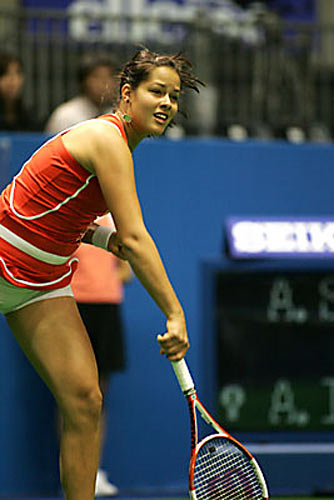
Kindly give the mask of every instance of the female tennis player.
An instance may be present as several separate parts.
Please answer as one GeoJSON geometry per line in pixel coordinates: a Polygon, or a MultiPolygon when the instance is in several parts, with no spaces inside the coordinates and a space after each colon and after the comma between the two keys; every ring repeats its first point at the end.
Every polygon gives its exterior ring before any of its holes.
{"type": "Polygon", "coordinates": [[[84,122],[62,132],[47,142],[32,155],[2,194],[0,200],[0,311],[4,314],[13,333],[29,360],[53,393],[63,417],[63,426],[60,450],[60,464],[61,480],[67,500],[92,500],[94,496],[94,485],[99,453],[99,428],[102,400],[95,359],[89,340],[72,295],[70,283],[77,261],[72,255],[82,241],[101,247],[128,261],[140,281],[166,316],[166,334],[157,337],[161,352],[173,362],[183,358],[189,346],[183,309],[170,283],[156,247],[144,224],[136,190],[131,152],[147,136],[161,135],[176,115],[181,91],[186,88],[198,90],[199,81],[192,73],[190,63],[184,57],[159,55],[144,49],[138,52],[124,67],[120,75],[120,97],[115,113],[84,122]],[[111,211],[116,227],[116,232],[94,224],[95,217],[111,211]]]}

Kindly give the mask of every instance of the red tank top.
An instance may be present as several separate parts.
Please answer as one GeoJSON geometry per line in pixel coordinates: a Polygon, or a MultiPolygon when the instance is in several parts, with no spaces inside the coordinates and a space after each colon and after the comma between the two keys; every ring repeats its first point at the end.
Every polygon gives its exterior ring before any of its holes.
{"type": "MultiPolygon", "coordinates": [[[[85,169],[69,154],[64,145],[61,136],[72,129],[68,129],[47,142],[35,152],[1,194],[0,201],[0,275],[17,286],[43,290],[50,290],[66,286],[70,281],[77,264],[77,258],[70,258],[78,247],[88,224],[108,210],[96,176],[85,169]]],[[[96,118],[105,120],[115,127],[126,142],[128,142],[121,121],[114,115],[109,114],[96,118]]]]}

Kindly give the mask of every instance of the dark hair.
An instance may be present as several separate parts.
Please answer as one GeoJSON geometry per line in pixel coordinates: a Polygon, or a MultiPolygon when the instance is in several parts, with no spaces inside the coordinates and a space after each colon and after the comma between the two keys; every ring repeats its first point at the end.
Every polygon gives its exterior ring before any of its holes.
{"type": "Polygon", "coordinates": [[[102,66],[105,67],[109,67],[111,71],[116,73],[116,63],[113,58],[107,55],[103,54],[89,53],[91,54],[86,54],[82,57],[79,65],[77,74],[78,82],[82,85],[88,76],[97,68],[102,66]]]}
{"type": "MultiPolygon", "coordinates": [[[[33,113],[24,106],[22,92],[12,104],[13,108],[12,111],[14,114],[14,120],[8,121],[6,114],[6,106],[8,103],[6,98],[0,93],[0,130],[15,131],[42,131],[42,124],[35,117],[33,113]]],[[[9,68],[10,64],[14,63],[18,64],[21,72],[23,73],[23,64],[21,59],[16,55],[14,53],[0,52],[0,78],[6,74],[9,68]]]]}
{"type": "Polygon", "coordinates": [[[14,62],[18,64],[23,72],[23,66],[21,61],[19,57],[13,54],[4,52],[0,52],[0,77],[1,77],[6,74],[9,65],[14,62]]]}
{"type": "Polygon", "coordinates": [[[172,55],[164,55],[152,52],[145,47],[136,52],[132,59],[125,64],[119,75],[120,84],[119,88],[121,97],[121,91],[124,84],[129,84],[134,91],[140,84],[148,78],[149,74],[155,67],[168,66],[174,69],[179,75],[181,83],[181,90],[187,88],[194,90],[199,93],[199,85],[204,85],[192,72],[192,65],[189,60],[180,54],[172,55]]]}

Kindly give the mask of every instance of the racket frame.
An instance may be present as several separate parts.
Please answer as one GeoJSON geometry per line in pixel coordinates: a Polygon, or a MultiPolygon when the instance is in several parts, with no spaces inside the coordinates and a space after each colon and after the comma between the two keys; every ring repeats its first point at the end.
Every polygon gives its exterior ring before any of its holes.
{"type": "Polygon", "coordinates": [[[209,440],[219,437],[223,437],[229,440],[247,456],[260,482],[263,495],[263,500],[269,500],[269,496],[267,486],[261,470],[256,460],[249,450],[222,428],[211,415],[198,398],[193,379],[184,358],[182,360],[172,363],[173,368],[181,389],[187,401],[190,415],[191,437],[191,456],[189,466],[189,492],[191,500],[196,500],[194,481],[194,472],[197,455],[201,447],[209,440]],[[207,436],[198,442],[198,423],[196,409],[199,412],[204,421],[214,429],[216,433],[207,436]]]}

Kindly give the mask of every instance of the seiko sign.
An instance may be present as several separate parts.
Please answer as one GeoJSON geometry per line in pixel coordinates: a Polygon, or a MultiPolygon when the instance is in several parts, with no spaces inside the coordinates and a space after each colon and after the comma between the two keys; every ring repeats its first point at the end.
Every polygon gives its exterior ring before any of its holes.
{"type": "Polygon", "coordinates": [[[227,220],[227,236],[230,255],[237,258],[289,257],[334,257],[334,220],[309,218],[282,218],[278,219],[274,218],[238,218],[234,217],[227,220]]]}

